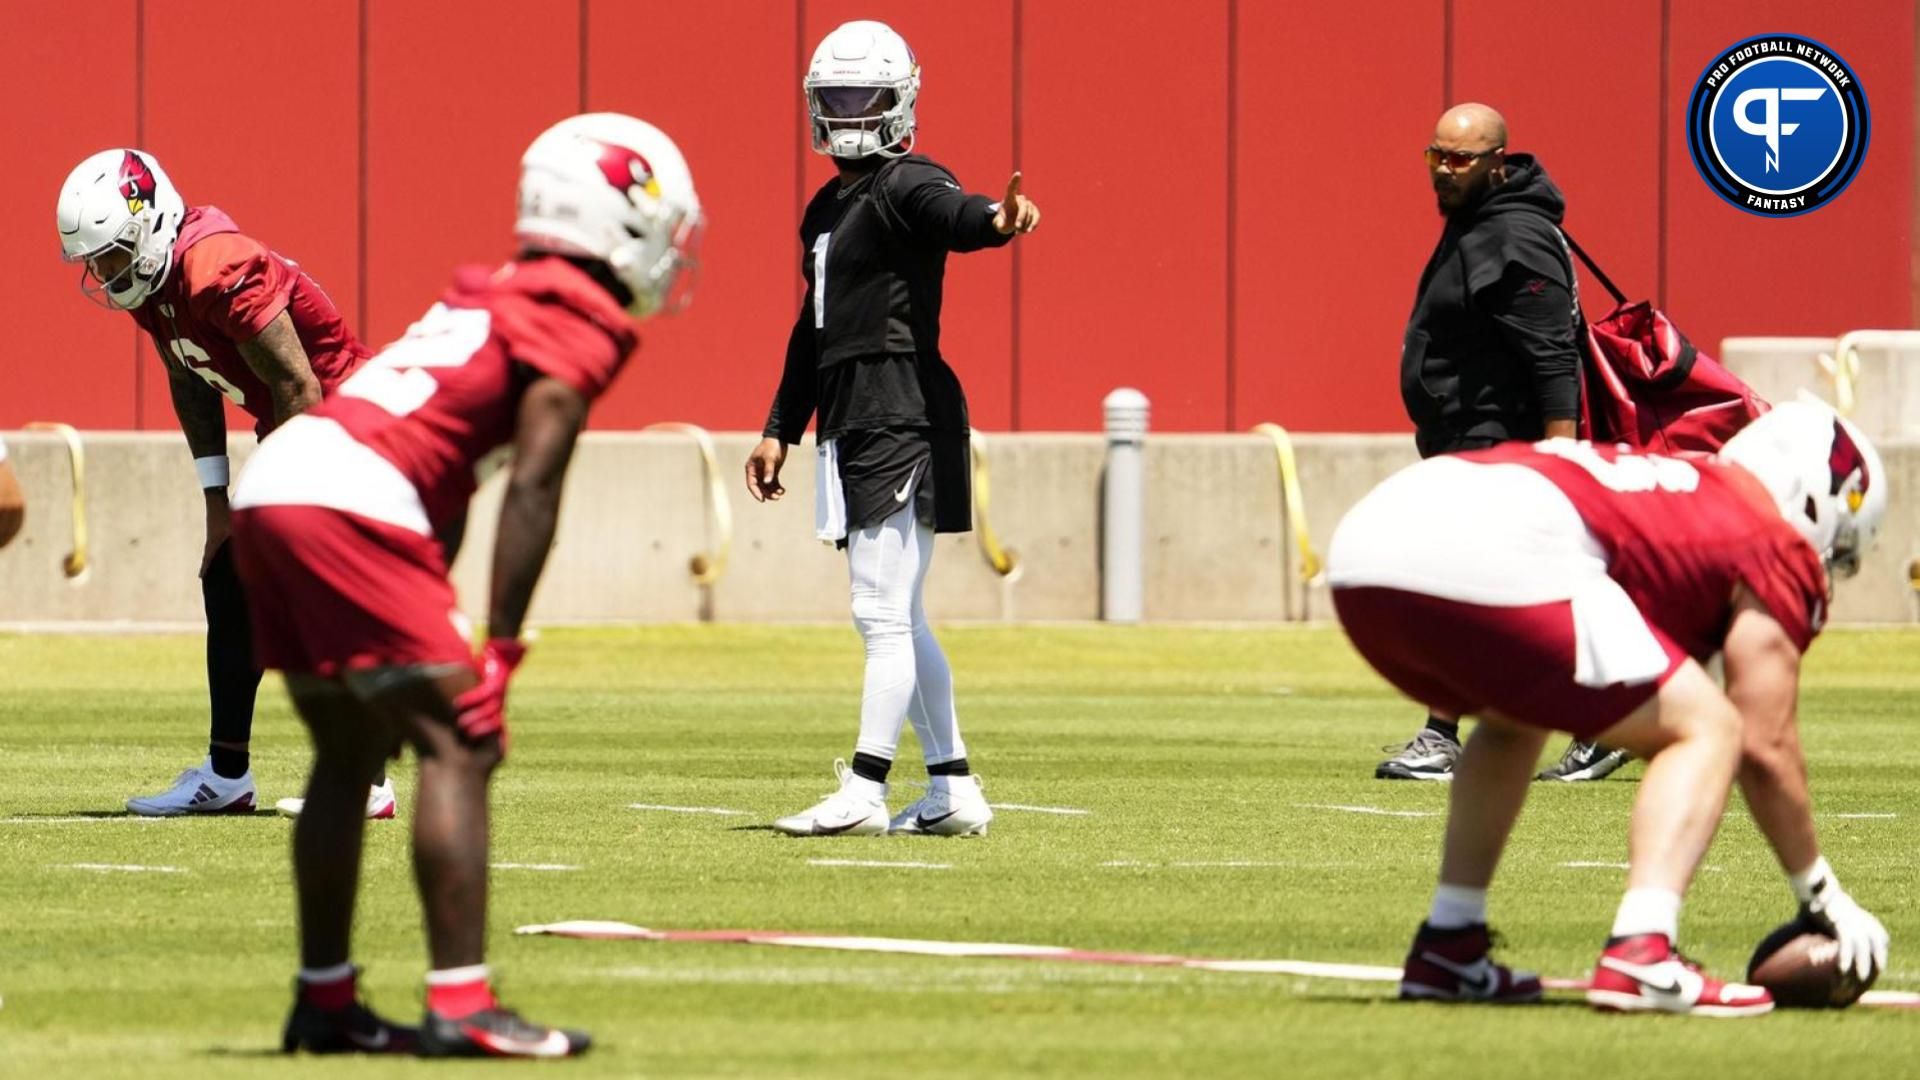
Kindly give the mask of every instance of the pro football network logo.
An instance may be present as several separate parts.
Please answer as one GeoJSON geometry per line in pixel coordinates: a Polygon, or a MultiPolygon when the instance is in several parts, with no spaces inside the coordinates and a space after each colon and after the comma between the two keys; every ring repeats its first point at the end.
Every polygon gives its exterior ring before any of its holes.
{"type": "Polygon", "coordinates": [[[1789,34],[1766,34],[1740,41],[1710,61],[1691,94],[1686,118],[1690,154],[1698,172],[1716,194],[1744,211],[1767,217],[1792,217],[1812,211],[1834,200],[1857,175],[1868,149],[1870,121],[1867,99],[1853,70],[1833,50],[1810,38],[1789,34]]]}

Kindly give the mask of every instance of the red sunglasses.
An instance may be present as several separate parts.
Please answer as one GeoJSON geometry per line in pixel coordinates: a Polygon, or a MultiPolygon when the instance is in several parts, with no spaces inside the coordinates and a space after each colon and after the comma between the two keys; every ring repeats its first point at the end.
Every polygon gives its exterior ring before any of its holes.
{"type": "Polygon", "coordinates": [[[1452,172],[1461,172],[1467,170],[1480,158],[1502,152],[1505,147],[1496,147],[1487,151],[1475,152],[1459,150],[1444,150],[1437,146],[1429,146],[1424,151],[1426,163],[1429,169],[1437,169],[1443,161],[1452,172]]]}

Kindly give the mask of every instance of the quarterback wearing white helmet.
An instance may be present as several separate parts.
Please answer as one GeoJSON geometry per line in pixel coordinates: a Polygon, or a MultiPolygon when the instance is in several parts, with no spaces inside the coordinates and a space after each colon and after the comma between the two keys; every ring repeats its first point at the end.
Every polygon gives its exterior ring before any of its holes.
{"type": "Polygon", "coordinates": [[[235,491],[235,542],[264,665],[280,670],[316,748],[307,804],[294,835],[302,968],[283,1043],[287,1050],[417,1052],[427,1056],[563,1057],[587,1050],[586,1034],[528,1022],[496,1001],[485,962],[489,776],[505,755],[507,682],[528,649],[520,635],[531,595],[554,540],[563,481],[590,406],[613,382],[638,344],[635,318],[673,310],[684,301],[702,216],[690,173],[675,144],[651,124],[613,113],[565,119],[536,138],[522,159],[515,256],[503,265],[462,267],[438,303],[323,404],[265,441],[235,491]],[[424,1023],[418,1031],[382,1020],[358,1002],[350,945],[362,826],[353,809],[388,752],[405,743],[420,756],[414,853],[431,958],[424,1023]],[[499,461],[504,449],[512,459],[495,535],[488,641],[477,661],[448,575],[482,461],[499,461]]]}
{"type": "Polygon", "coordinates": [[[838,175],[813,196],[802,217],[802,262],[806,294],[788,344],[784,372],[760,442],[745,465],[750,495],[761,501],[782,497],[779,472],[817,411],[816,534],[847,549],[854,621],[866,644],[866,687],[852,765],[838,770],[838,790],[808,810],[776,820],[775,829],[795,835],[910,833],[978,835],[993,816],[974,777],[956,719],[949,664],[926,622],[921,596],[935,532],[964,532],[972,526],[965,394],[938,346],[947,254],[1002,246],[1039,225],[1040,209],[1020,192],[1021,174],[1014,172],[1001,201],[966,192],[948,169],[915,151],[920,66],[905,40],[882,22],[855,21],[836,28],[817,47],[804,82],[813,150],[834,158],[838,175]],[[927,795],[890,818],[886,778],[910,716],[931,778],[927,795]]]}
{"type": "Polygon", "coordinates": [[[834,30],[815,49],[804,83],[811,121],[813,151],[839,158],[856,159],[872,156],[897,157],[909,153],[916,126],[915,107],[920,85],[919,66],[907,42],[884,23],[863,20],[846,23],[834,30]]]}

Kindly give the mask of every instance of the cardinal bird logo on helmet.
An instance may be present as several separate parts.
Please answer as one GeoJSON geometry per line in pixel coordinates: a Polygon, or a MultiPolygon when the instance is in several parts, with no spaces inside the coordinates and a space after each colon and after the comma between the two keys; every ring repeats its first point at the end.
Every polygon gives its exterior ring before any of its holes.
{"type": "Polygon", "coordinates": [[[1829,493],[1838,497],[1844,489],[1849,510],[1856,512],[1860,509],[1871,481],[1864,456],[1838,419],[1833,422],[1833,439],[1829,454],[1831,488],[1829,493]],[[1857,474],[1859,482],[1849,488],[1850,483],[1857,474]]]}
{"type": "Polygon", "coordinates": [[[119,189],[132,213],[138,214],[155,203],[157,183],[154,174],[140,155],[130,150],[125,152],[120,172],[119,189]]]}
{"type": "Polygon", "coordinates": [[[601,144],[602,150],[598,159],[598,166],[610,185],[627,195],[630,200],[634,199],[634,189],[638,188],[657,201],[661,196],[661,188],[648,161],[638,152],[630,148],[613,144],[601,144]]]}

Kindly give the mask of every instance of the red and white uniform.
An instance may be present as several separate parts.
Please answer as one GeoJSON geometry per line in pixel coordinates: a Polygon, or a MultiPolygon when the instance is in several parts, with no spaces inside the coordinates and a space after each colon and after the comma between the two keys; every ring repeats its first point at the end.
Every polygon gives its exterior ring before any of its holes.
{"type": "Polygon", "coordinates": [[[1781,516],[1761,484],[1743,469],[1708,458],[1664,458],[1560,439],[1432,458],[1391,477],[1358,503],[1341,523],[1329,548],[1328,576],[1341,622],[1361,654],[1403,692],[1445,715],[1496,712],[1511,719],[1591,737],[1618,721],[1651,696],[1688,656],[1703,662],[1722,648],[1737,585],[1746,585],[1804,651],[1823,624],[1828,580],[1818,555],[1781,516]]]}
{"type": "Polygon", "coordinates": [[[509,263],[497,270],[462,268],[438,305],[325,400],[265,440],[241,475],[233,496],[235,548],[252,607],[258,656],[265,667],[332,677],[367,668],[464,662],[472,657],[468,626],[460,614],[438,537],[463,517],[481,469],[514,439],[521,394],[535,376],[553,376],[592,400],[609,386],[636,344],[634,326],[625,311],[599,284],[562,259],[509,263]]]}
{"type": "Polygon", "coordinates": [[[231,218],[213,206],[189,208],[174,246],[173,264],[162,286],[129,314],[150,336],[164,361],[182,364],[255,418],[257,435],[263,436],[274,427],[271,392],[242,357],[237,346],[258,336],[282,311],[288,312],[324,396],[332,393],[369,355],[320,286],[294,263],[240,232],[231,218]]]}

